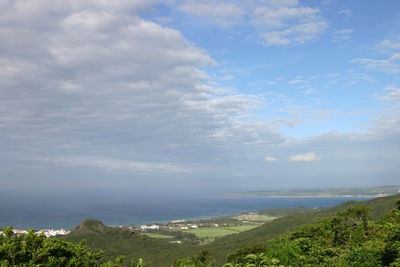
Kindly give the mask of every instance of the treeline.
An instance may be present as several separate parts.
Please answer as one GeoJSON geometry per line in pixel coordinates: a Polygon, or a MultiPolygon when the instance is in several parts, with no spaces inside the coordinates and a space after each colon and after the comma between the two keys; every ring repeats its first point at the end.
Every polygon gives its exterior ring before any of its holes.
{"type": "MultiPolygon", "coordinates": [[[[358,206],[339,212],[334,216],[323,219],[316,223],[303,226],[296,230],[269,241],[265,244],[241,248],[227,255],[224,267],[277,266],[400,266],[400,201],[396,201],[396,207],[377,220],[369,220],[369,208],[364,206],[358,206]]],[[[61,240],[56,238],[46,238],[42,235],[37,235],[32,231],[25,235],[14,235],[11,227],[3,228],[4,234],[0,236],[0,266],[7,266],[147,266],[140,260],[126,260],[124,256],[119,257],[113,261],[102,262],[102,252],[96,252],[89,248],[82,242],[78,244],[61,240]]],[[[210,267],[217,266],[211,254],[207,250],[203,250],[189,258],[177,258],[173,264],[174,267],[210,267]]],[[[169,262],[164,265],[169,266],[169,262]]]]}

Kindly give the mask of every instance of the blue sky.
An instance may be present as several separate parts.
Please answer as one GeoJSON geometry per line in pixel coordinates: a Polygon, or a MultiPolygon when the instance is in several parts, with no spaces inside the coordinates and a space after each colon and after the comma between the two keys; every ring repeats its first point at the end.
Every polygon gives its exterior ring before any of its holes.
{"type": "Polygon", "coordinates": [[[318,188],[399,184],[400,134],[400,1],[299,1],[295,0],[235,1],[165,1],[123,0],[110,2],[103,0],[40,1],[0,0],[0,138],[0,187],[6,190],[24,189],[40,192],[62,187],[66,190],[135,190],[216,192],[292,188],[318,188]]]}

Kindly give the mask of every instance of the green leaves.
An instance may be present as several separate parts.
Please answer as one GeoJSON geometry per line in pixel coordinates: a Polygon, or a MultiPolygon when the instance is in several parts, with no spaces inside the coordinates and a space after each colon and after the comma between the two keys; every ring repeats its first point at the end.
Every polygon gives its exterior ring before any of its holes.
{"type": "Polygon", "coordinates": [[[267,248],[262,252],[255,253],[246,248],[238,249],[235,253],[229,254],[227,259],[231,261],[223,266],[225,267],[241,267],[274,266],[281,264],[285,266],[386,266],[400,266],[400,211],[398,207],[387,214],[378,222],[368,221],[368,208],[361,206],[356,207],[352,207],[331,217],[310,225],[306,225],[294,231],[275,240],[270,241],[267,248]]]}
{"type": "Polygon", "coordinates": [[[280,266],[280,261],[277,259],[268,257],[265,253],[261,253],[257,254],[249,254],[243,258],[243,260],[239,263],[233,263],[233,262],[225,264],[223,267],[255,267],[276,266],[280,266]]]}
{"type": "MultiPolygon", "coordinates": [[[[54,238],[47,238],[43,235],[37,235],[30,229],[26,235],[15,235],[13,232],[12,227],[3,228],[4,234],[0,236],[0,260],[1,266],[68,266],[72,267],[89,266],[100,266],[103,252],[95,252],[89,248],[82,241],[78,244],[73,243],[54,238]]],[[[116,259],[115,263],[111,262],[111,265],[106,266],[121,266],[126,256],[121,256],[116,259]]],[[[143,262],[134,267],[143,267],[143,262]]]]}
{"type": "Polygon", "coordinates": [[[209,267],[213,266],[211,262],[210,261],[211,256],[208,250],[203,250],[198,253],[194,255],[191,259],[176,259],[173,265],[173,267],[209,267]]]}

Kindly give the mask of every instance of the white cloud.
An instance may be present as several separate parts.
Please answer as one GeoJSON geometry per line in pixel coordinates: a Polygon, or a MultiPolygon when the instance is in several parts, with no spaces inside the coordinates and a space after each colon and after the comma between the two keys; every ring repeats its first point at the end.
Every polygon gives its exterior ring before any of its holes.
{"type": "Polygon", "coordinates": [[[269,1],[264,5],[256,7],[253,11],[253,15],[252,24],[258,28],[261,32],[261,37],[265,38],[265,45],[275,45],[303,44],[313,40],[325,30],[327,26],[326,22],[319,16],[319,9],[315,8],[299,6],[297,1],[284,1],[282,2],[277,2],[271,5],[269,1]]]}
{"type": "Polygon", "coordinates": [[[326,22],[312,22],[308,23],[297,25],[282,30],[265,32],[260,35],[265,39],[265,44],[268,46],[276,45],[303,44],[313,40],[325,30],[326,26],[326,22]]]}
{"type": "Polygon", "coordinates": [[[265,159],[267,162],[276,162],[277,160],[277,158],[272,156],[266,156],[265,159]]]}
{"type": "Polygon", "coordinates": [[[88,157],[81,157],[77,158],[61,158],[53,159],[49,158],[41,159],[46,162],[50,162],[66,166],[75,167],[92,167],[104,169],[112,171],[132,172],[137,173],[155,174],[160,173],[185,173],[190,172],[189,170],[176,164],[169,163],[149,162],[139,162],[127,160],[115,159],[108,158],[88,157]]]}
{"type": "MultiPolygon", "coordinates": [[[[373,162],[375,173],[398,165],[386,163],[387,154],[398,160],[398,131],[400,123],[397,109],[382,114],[372,135],[331,134],[308,139],[294,140],[281,134],[279,128],[296,126],[302,122],[303,117],[312,116],[313,109],[295,105],[297,100],[289,95],[255,95],[239,93],[233,88],[219,88],[210,79],[218,76],[207,74],[202,67],[217,64],[208,53],[186,39],[178,30],[162,26],[139,16],[140,12],[149,8],[153,1],[116,1],[106,6],[107,1],[58,1],[32,0],[28,1],[9,1],[0,8],[0,89],[1,175],[10,178],[6,183],[20,184],[31,181],[37,187],[49,184],[56,179],[74,182],[86,175],[97,178],[96,174],[108,170],[118,178],[120,173],[127,172],[126,184],[135,185],[138,178],[134,174],[145,175],[149,184],[162,181],[164,174],[174,174],[168,183],[174,186],[189,181],[203,181],[204,173],[212,173],[213,183],[235,173],[255,177],[267,169],[273,171],[280,178],[290,177],[291,169],[278,168],[277,164],[267,164],[253,159],[272,160],[273,156],[265,156],[265,150],[289,155],[294,151],[312,151],[325,157],[337,157],[332,161],[319,162],[316,173],[336,172],[338,163],[349,164],[356,157],[363,165],[356,171],[365,170],[365,162],[373,162]],[[59,170],[66,170],[85,169],[79,177],[59,170]],[[42,174],[49,176],[49,183],[37,183],[42,174]],[[282,108],[283,116],[273,114],[277,105],[282,108]],[[203,174],[195,166],[208,166],[203,174]],[[31,171],[35,168],[39,170],[35,178],[31,171]],[[38,164],[37,158],[49,158],[38,164]],[[373,154],[377,149],[386,153],[373,154]]],[[[259,2],[256,6],[242,8],[247,14],[224,11],[228,22],[248,19],[257,6],[264,6],[277,11],[275,19],[272,12],[256,25],[259,34],[277,31],[276,43],[295,44],[311,41],[320,34],[320,29],[327,23],[321,18],[319,9],[302,6],[296,0],[259,2]],[[317,29],[303,32],[296,28],[308,23],[317,29]]],[[[397,100],[396,85],[392,89],[384,90],[386,99],[397,100]]],[[[346,115],[340,110],[320,112],[321,116],[346,115]]],[[[394,54],[387,57],[395,63],[398,57],[394,54]]],[[[305,162],[313,157],[305,153],[302,158],[305,162]]],[[[258,178],[265,185],[265,177],[258,178]]],[[[103,183],[107,186],[116,180],[103,183]]],[[[301,164],[294,167],[306,168],[301,164]]]]}
{"type": "Polygon", "coordinates": [[[131,1],[123,1],[113,8],[103,8],[101,2],[81,1],[74,6],[70,2],[33,0],[21,2],[10,2],[9,6],[0,10],[0,64],[4,67],[0,73],[0,130],[2,134],[2,149],[7,157],[54,158],[48,164],[92,166],[102,168],[150,173],[152,168],[158,173],[167,172],[183,172],[194,164],[210,163],[210,153],[222,158],[230,145],[238,151],[251,144],[282,142],[281,135],[267,123],[247,122],[248,116],[264,102],[258,95],[241,95],[232,90],[220,90],[209,85],[209,76],[200,67],[217,63],[205,51],[186,40],[178,30],[165,27],[139,17],[134,11],[146,6],[129,6],[131,1]]]}
{"type": "Polygon", "coordinates": [[[387,59],[383,59],[363,58],[358,58],[351,60],[351,63],[356,63],[361,65],[367,69],[370,70],[374,70],[386,72],[391,73],[399,73],[400,71],[400,65],[394,61],[398,60],[397,56],[397,54],[387,59]]]}
{"type": "Polygon", "coordinates": [[[389,56],[385,59],[367,58],[358,58],[351,60],[351,63],[356,63],[361,65],[365,68],[369,70],[374,70],[386,72],[391,73],[400,73],[400,52],[399,54],[400,47],[400,43],[393,42],[389,40],[384,40],[377,45],[377,48],[381,50],[381,52],[385,53],[389,56]]]}
{"type": "Polygon", "coordinates": [[[306,43],[315,39],[326,29],[327,23],[321,18],[319,9],[300,5],[298,0],[274,1],[249,2],[237,1],[216,1],[202,0],[200,1],[184,1],[178,6],[179,10],[185,13],[209,20],[219,26],[224,27],[229,27],[239,24],[248,24],[254,28],[259,36],[264,39],[266,46],[277,45],[297,45],[306,43]]]}
{"type": "Polygon", "coordinates": [[[384,40],[378,44],[378,48],[384,50],[382,51],[393,50],[400,50],[400,42],[394,42],[390,40],[384,40]]]}
{"type": "Polygon", "coordinates": [[[400,103],[400,88],[394,86],[396,85],[392,84],[383,89],[385,92],[386,94],[380,98],[382,101],[387,102],[396,103],[400,103]],[[386,92],[388,91],[388,93],[386,93],[386,92]]]}
{"type": "Polygon", "coordinates": [[[337,34],[345,34],[345,35],[353,33],[353,30],[351,29],[341,29],[343,30],[338,30],[334,32],[337,34]]]}
{"type": "Polygon", "coordinates": [[[337,42],[350,39],[353,32],[353,30],[351,29],[342,29],[334,32],[333,41],[336,42],[337,42]]]}
{"type": "Polygon", "coordinates": [[[293,84],[304,83],[305,81],[298,79],[294,79],[296,80],[291,80],[286,83],[290,84],[293,84]]]}
{"type": "Polygon", "coordinates": [[[289,157],[289,161],[296,162],[310,162],[314,161],[318,159],[315,153],[314,152],[310,152],[308,153],[292,155],[289,157]]]}

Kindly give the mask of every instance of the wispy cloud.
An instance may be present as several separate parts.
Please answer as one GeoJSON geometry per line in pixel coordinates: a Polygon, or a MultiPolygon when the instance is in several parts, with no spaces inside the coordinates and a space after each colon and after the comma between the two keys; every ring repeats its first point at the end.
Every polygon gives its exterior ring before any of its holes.
{"type": "Polygon", "coordinates": [[[395,84],[391,84],[383,89],[384,93],[385,92],[384,96],[381,96],[380,99],[381,100],[385,102],[394,103],[400,103],[400,87],[396,87],[395,84]]]}
{"type": "Polygon", "coordinates": [[[350,39],[353,32],[353,30],[351,29],[342,29],[334,32],[333,41],[336,42],[337,42],[350,39]]]}
{"type": "Polygon", "coordinates": [[[380,49],[384,51],[396,50],[400,50],[400,42],[394,42],[390,40],[385,40],[381,42],[380,42],[377,47],[380,49]]]}
{"type": "Polygon", "coordinates": [[[351,63],[356,63],[361,65],[367,69],[370,70],[374,70],[392,73],[399,73],[400,71],[400,66],[396,61],[400,58],[398,58],[397,54],[387,59],[383,59],[363,58],[358,58],[351,60],[351,63]]]}
{"type": "Polygon", "coordinates": [[[310,162],[314,161],[318,159],[315,153],[314,152],[310,152],[308,153],[292,155],[289,157],[289,161],[296,162],[310,162]]]}
{"type": "Polygon", "coordinates": [[[253,26],[257,33],[264,41],[265,45],[269,46],[282,45],[300,45],[316,39],[327,28],[327,24],[321,16],[319,8],[300,5],[297,0],[252,2],[222,1],[215,2],[204,0],[199,1],[187,1],[180,4],[178,8],[183,12],[201,18],[207,19],[212,22],[221,27],[231,27],[235,25],[242,24],[253,26]]]}
{"type": "Polygon", "coordinates": [[[265,5],[256,7],[253,12],[254,17],[252,20],[253,25],[260,29],[262,38],[264,38],[266,46],[276,45],[303,44],[313,40],[325,30],[328,24],[321,18],[319,9],[310,7],[300,6],[297,1],[283,1],[281,2],[269,2],[265,5]]]}
{"type": "Polygon", "coordinates": [[[384,59],[368,58],[369,57],[362,58],[358,58],[351,60],[351,63],[355,63],[360,65],[369,70],[380,71],[391,73],[400,73],[400,43],[395,42],[388,40],[384,40],[377,45],[377,48],[388,55],[388,57],[384,59]]]}
{"type": "Polygon", "coordinates": [[[155,174],[160,173],[164,174],[175,173],[187,173],[191,170],[172,163],[148,162],[140,162],[132,160],[125,160],[108,158],[88,157],[74,157],[72,158],[45,158],[41,160],[44,162],[48,162],[61,165],[73,167],[92,167],[104,169],[112,171],[131,172],[136,173],[155,174]]]}
{"type": "Polygon", "coordinates": [[[276,157],[270,156],[266,156],[265,159],[265,161],[270,162],[276,162],[278,159],[276,157]]]}

